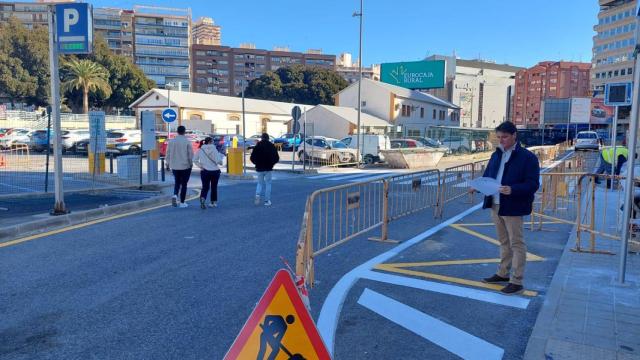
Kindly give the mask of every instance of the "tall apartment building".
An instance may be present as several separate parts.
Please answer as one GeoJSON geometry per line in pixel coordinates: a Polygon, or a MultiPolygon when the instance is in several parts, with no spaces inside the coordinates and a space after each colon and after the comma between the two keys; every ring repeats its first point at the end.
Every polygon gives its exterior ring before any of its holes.
{"type": "Polygon", "coordinates": [[[283,67],[297,64],[335,69],[336,63],[336,56],[323,54],[313,51],[305,53],[286,51],[282,49],[272,51],[254,48],[256,47],[248,44],[238,48],[224,46],[202,45],[193,44],[192,49],[192,91],[231,96],[237,96],[248,82],[263,75],[268,71],[273,71],[283,67]]]}
{"type": "Polygon", "coordinates": [[[112,51],[117,54],[126,56],[133,59],[133,46],[134,42],[133,31],[133,11],[114,8],[95,8],[93,12],[94,20],[94,35],[101,35],[105,40],[112,51]]]}
{"type": "Polygon", "coordinates": [[[192,30],[193,38],[192,44],[213,45],[221,45],[221,27],[215,24],[212,18],[206,17],[201,17],[193,26],[193,32],[192,30]]]}
{"type": "Polygon", "coordinates": [[[191,10],[142,6],[134,6],[134,61],[148,77],[156,82],[158,87],[163,88],[168,84],[172,84],[177,87],[179,83],[183,90],[190,90],[190,84],[191,10]]]}
{"type": "MultiPolygon", "coordinates": [[[[349,53],[343,53],[338,56],[337,61],[337,65],[336,70],[345,80],[351,84],[357,82],[359,79],[359,60],[355,62],[352,61],[352,55],[349,53]]],[[[380,81],[380,64],[374,64],[370,67],[363,67],[362,72],[363,78],[372,79],[370,80],[380,81]]]]}
{"type": "Polygon", "coordinates": [[[546,99],[566,99],[576,97],[590,97],[591,92],[590,81],[591,63],[566,62],[562,61],[558,62],[545,61],[530,68],[516,72],[515,91],[513,102],[513,120],[516,125],[522,127],[536,128],[540,126],[541,112],[541,104],[546,99]]]}
{"type": "Polygon", "coordinates": [[[39,2],[38,3],[30,2],[6,2],[2,1],[0,4],[0,22],[4,22],[8,21],[10,17],[14,17],[20,20],[27,28],[32,29],[36,26],[48,26],[48,4],[39,2]]]}
{"type": "Polygon", "coordinates": [[[602,95],[605,83],[624,82],[633,82],[633,53],[636,42],[635,34],[638,23],[636,15],[637,0],[599,0],[600,10],[598,14],[598,24],[593,27],[597,33],[593,38],[593,53],[591,75],[592,89],[602,95]]]}
{"type": "Polygon", "coordinates": [[[515,74],[524,68],[503,64],[497,64],[493,62],[481,60],[470,60],[458,59],[454,56],[432,55],[425,60],[445,60],[445,87],[441,89],[432,89],[427,92],[460,107],[460,126],[472,128],[493,128],[502,122],[511,119],[511,103],[515,74]]]}

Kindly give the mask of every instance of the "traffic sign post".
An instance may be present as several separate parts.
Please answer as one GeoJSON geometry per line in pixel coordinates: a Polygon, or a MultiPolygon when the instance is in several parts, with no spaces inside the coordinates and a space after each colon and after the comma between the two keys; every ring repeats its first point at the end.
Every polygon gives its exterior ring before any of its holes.
{"type": "MultiPolygon", "coordinates": [[[[302,112],[299,106],[294,106],[291,113],[292,117],[292,131],[293,135],[292,146],[292,171],[295,171],[295,166],[296,142],[300,128],[299,120],[301,117],[302,112]]],[[[301,142],[305,140],[302,138],[301,142]]]]}
{"type": "Polygon", "coordinates": [[[51,214],[56,215],[67,214],[67,210],[64,202],[62,156],[61,141],[60,105],[60,85],[58,57],[60,53],[67,54],[87,54],[91,52],[92,34],[92,7],[85,3],[67,3],[63,4],[49,5],[48,23],[49,33],[49,56],[51,87],[50,103],[54,129],[53,140],[55,171],[54,181],[55,185],[55,204],[51,214]]]}
{"type": "Polygon", "coordinates": [[[611,167],[611,175],[615,175],[615,170],[617,159],[617,149],[616,145],[617,131],[617,123],[620,106],[628,106],[632,104],[631,96],[633,91],[631,82],[625,83],[611,83],[605,85],[605,93],[604,104],[608,106],[613,106],[615,107],[613,120],[611,130],[611,138],[610,143],[613,149],[613,157],[611,167]]]}
{"type": "Polygon", "coordinates": [[[162,117],[163,121],[170,124],[170,123],[174,122],[177,118],[177,113],[174,109],[170,108],[165,108],[162,113],[162,117]]]}

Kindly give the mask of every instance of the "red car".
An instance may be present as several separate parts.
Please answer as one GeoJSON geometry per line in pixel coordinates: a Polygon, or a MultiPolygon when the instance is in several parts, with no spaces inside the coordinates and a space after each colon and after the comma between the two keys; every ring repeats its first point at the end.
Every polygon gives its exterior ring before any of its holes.
{"type": "MultiPolygon", "coordinates": [[[[156,133],[156,139],[159,145],[160,156],[165,157],[168,144],[166,141],[167,133],[156,133]]],[[[186,137],[192,142],[192,146],[194,153],[199,150],[199,145],[200,141],[197,136],[191,134],[187,134],[186,137]]],[[[173,132],[170,137],[170,139],[174,139],[177,133],[173,132]]]]}

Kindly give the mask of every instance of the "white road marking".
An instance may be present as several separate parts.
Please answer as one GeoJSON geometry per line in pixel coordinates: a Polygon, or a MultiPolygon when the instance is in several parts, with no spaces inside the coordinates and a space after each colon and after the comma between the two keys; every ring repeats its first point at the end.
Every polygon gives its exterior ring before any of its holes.
{"type": "Polygon", "coordinates": [[[360,182],[369,181],[373,180],[382,179],[386,177],[391,176],[391,174],[387,173],[383,173],[385,174],[378,174],[362,178],[360,178],[349,180],[349,182],[360,182]]]}
{"type": "Polygon", "coordinates": [[[504,295],[494,292],[453,285],[401,276],[371,271],[362,273],[362,278],[397,285],[409,287],[417,289],[455,296],[506,306],[522,309],[527,309],[530,300],[522,297],[504,295]]]}
{"type": "MultiPolygon", "coordinates": [[[[307,179],[319,179],[326,178],[330,177],[343,175],[344,174],[336,173],[331,173],[333,174],[328,174],[318,175],[307,177],[307,179]]],[[[351,174],[350,172],[349,174],[351,174]]]]}
{"type": "Polygon", "coordinates": [[[368,176],[372,173],[368,173],[362,172],[364,173],[354,174],[356,175],[350,174],[352,175],[340,176],[326,179],[332,181],[337,181],[342,180],[355,178],[360,177],[368,176]]]}
{"type": "Polygon", "coordinates": [[[335,342],[335,333],[341,309],[347,294],[355,282],[368,272],[376,265],[384,262],[392,258],[408,248],[424,240],[446,227],[458,221],[468,215],[481,208],[482,204],[478,204],[455,216],[402,243],[382,254],[375,257],[355,268],[343,276],[334,286],[329,293],[323,304],[317,323],[317,327],[327,346],[330,353],[333,354],[335,342]]]}
{"type": "Polygon", "coordinates": [[[476,359],[480,360],[497,359],[502,359],[504,353],[503,349],[484,340],[468,333],[406,305],[369,289],[365,289],[358,300],[359,304],[393,322],[464,359],[476,359]]]}

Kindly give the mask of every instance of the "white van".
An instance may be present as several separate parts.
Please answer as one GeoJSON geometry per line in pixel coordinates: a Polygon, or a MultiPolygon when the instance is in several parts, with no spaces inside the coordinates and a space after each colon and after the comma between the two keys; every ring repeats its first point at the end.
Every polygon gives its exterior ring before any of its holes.
{"type": "MultiPolygon", "coordinates": [[[[384,161],[384,158],[380,152],[380,150],[386,150],[391,149],[391,146],[389,137],[385,135],[380,135],[364,134],[360,136],[363,140],[363,145],[361,148],[362,153],[361,156],[365,164],[370,164],[376,162],[384,161]]],[[[350,148],[357,149],[358,145],[358,135],[351,135],[340,140],[350,148]]]]}

